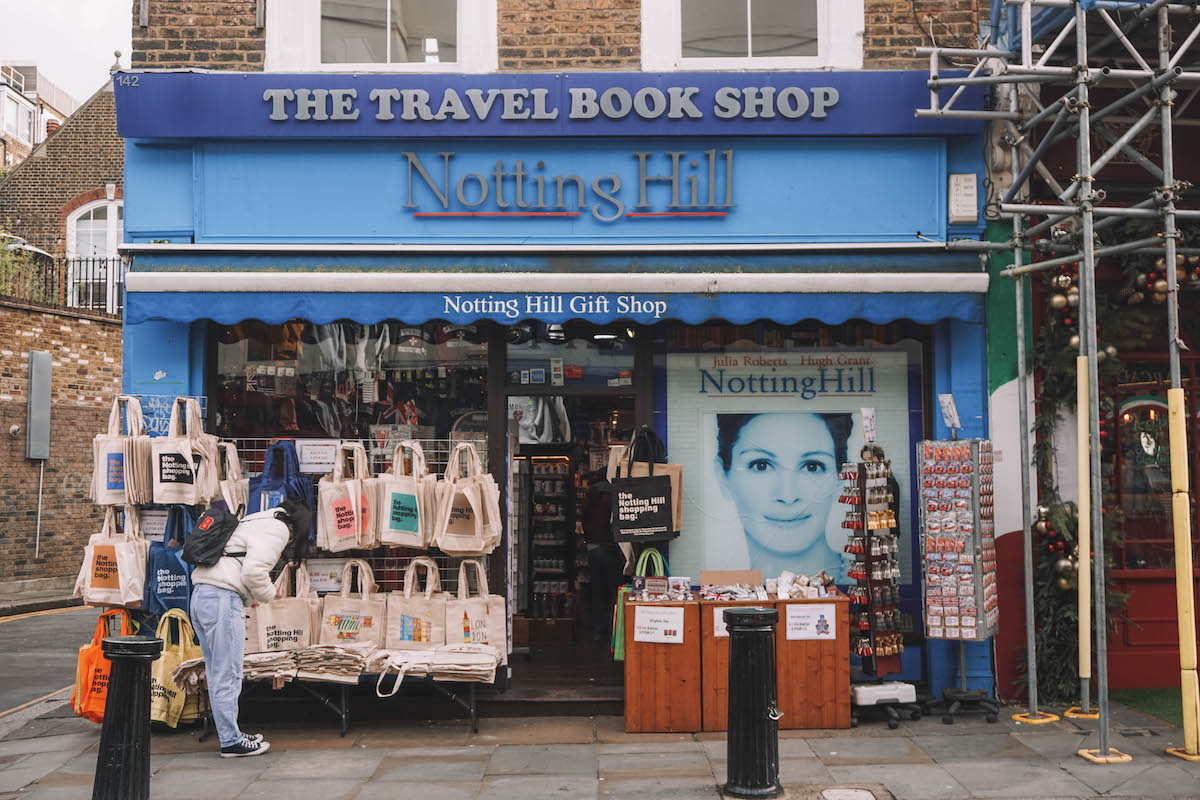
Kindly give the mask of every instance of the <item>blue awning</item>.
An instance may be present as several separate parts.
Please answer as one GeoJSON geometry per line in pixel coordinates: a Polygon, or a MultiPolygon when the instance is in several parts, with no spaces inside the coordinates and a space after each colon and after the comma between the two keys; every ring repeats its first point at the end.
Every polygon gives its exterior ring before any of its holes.
{"type": "Polygon", "coordinates": [[[486,319],[509,325],[528,318],[554,324],[579,319],[604,325],[621,319],[646,325],[671,319],[692,324],[719,319],[740,325],[765,318],[785,325],[811,319],[835,325],[856,318],[879,324],[905,319],[926,325],[946,318],[978,323],[984,320],[983,294],[973,293],[719,293],[559,293],[529,294],[479,292],[446,294],[432,293],[241,292],[237,293],[185,292],[130,292],[126,294],[125,319],[130,325],[151,320],[192,321],[205,319],[228,325],[251,319],[276,324],[299,318],[321,325],[343,318],[366,324],[393,319],[415,324],[436,319],[462,325],[486,319]]]}

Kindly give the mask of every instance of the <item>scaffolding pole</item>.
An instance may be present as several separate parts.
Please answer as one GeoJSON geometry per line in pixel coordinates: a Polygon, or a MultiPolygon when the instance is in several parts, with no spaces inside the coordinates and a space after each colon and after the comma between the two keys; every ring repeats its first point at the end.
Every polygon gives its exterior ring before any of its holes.
{"type": "MultiPolygon", "coordinates": [[[[1022,508],[1025,543],[1026,638],[1030,690],[1027,722],[1046,716],[1038,710],[1030,483],[1029,380],[1025,336],[1027,274],[1075,265],[1080,285],[1078,378],[1079,440],[1079,661],[1081,706],[1069,716],[1089,716],[1092,671],[1095,671],[1099,748],[1078,751],[1088,761],[1111,764],[1132,760],[1110,746],[1107,648],[1106,561],[1101,465],[1099,361],[1103,358],[1097,337],[1096,278],[1098,258],[1126,253],[1159,255],[1167,283],[1166,316],[1170,374],[1168,396],[1175,568],[1185,746],[1167,751],[1188,760],[1200,760],[1200,713],[1186,432],[1187,406],[1181,376],[1177,266],[1200,248],[1179,246],[1179,220],[1200,220],[1200,209],[1178,207],[1188,184],[1175,179],[1173,127],[1197,123],[1182,114],[1200,90],[1200,60],[1188,52],[1200,39],[1200,22],[1194,2],[1103,0],[1007,0],[1007,42],[998,30],[980,48],[917,48],[930,61],[930,108],[915,111],[918,117],[975,118],[1007,127],[1003,142],[1010,152],[1011,185],[1003,194],[998,210],[1012,219],[1011,266],[1000,273],[1015,280],[1022,508]],[[1119,156],[1141,167],[1155,182],[1149,197],[1131,205],[1106,205],[1107,196],[1095,178],[1119,156]],[[1008,108],[958,109],[963,86],[988,84],[1008,93],[1008,108]],[[1075,173],[1064,189],[1046,164],[1048,153],[1067,139],[1075,139],[1075,173]],[[1132,240],[1100,240],[1119,220],[1152,220],[1158,223],[1155,233],[1132,240]],[[1034,9],[1062,9],[1074,12],[1058,29],[1045,32],[1049,45],[1040,45],[1034,35],[1034,9]],[[1107,79],[1131,83],[1094,111],[1092,89],[1107,79]],[[944,59],[979,59],[966,78],[938,76],[944,59]],[[1158,150],[1139,138],[1158,125],[1158,150]],[[1172,20],[1184,27],[1179,45],[1172,47],[1172,20]],[[1107,143],[1098,158],[1091,152],[1094,133],[1107,143]],[[1134,103],[1146,103],[1148,110],[1116,115],[1134,103]],[[1187,86],[1186,99],[1175,107],[1178,86],[1187,86]],[[955,87],[948,102],[939,101],[939,90],[955,87]],[[1103,119],[1123,123],[1124,130],[1110,130],[1103,119]],[[1042,260],[1024,260],[1030,250],[1042,260]],[[1092,632],[1097,657],[1091,660],[1092,632]]],[[[998,250],[995,244],[979,242],[980,252],[998,250]]],[[[953,249],[971,249],[972,243],[955,242],[953,249]]]]}

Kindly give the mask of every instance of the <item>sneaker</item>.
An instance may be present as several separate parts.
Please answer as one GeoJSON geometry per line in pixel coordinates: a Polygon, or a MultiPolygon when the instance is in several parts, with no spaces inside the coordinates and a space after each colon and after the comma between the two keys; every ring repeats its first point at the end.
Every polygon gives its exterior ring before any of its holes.
{"type": "Polygon", "coordinates": [[[255,743],[262,743],[265,739],[264,735],[260,733],[250,734],[243,732],[243,737],[248,740],[255,743]]]}
{"type": "Polygon", "coordinates": [[[249,757],[261,755],[265,753],[269,750],[270,746],[269,742],[263,741],[253,741],[245,736],[240,743],[221,748],[221,758],[249,757]]]}

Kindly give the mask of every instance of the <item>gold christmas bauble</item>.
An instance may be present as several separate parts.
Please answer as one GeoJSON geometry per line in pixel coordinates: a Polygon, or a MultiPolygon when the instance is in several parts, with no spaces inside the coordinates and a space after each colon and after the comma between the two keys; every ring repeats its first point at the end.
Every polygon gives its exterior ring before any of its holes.
{"type": "Polygon", "coordinates": [[[1073,564],[1068,558],[1060,558],[1055,564],[1055,570],[1061,575],[1063,575],[1072,569],[1073,564]]]}
{"type": "Polygon", "coordinates": [[[1067,294],[1068,305],[1073,308],[1078,307],[1080,302],[1080,297],[1078,293],[1067,294]]]}
{"type": "Polygon", "coordinates": [[[1096,355],[1096,359],[1097,363],[1102,362],[1106,359],[1107,355],[1104,350],[1098,350],[1095,355],[1096,355]]]}
{"type": "Polygon", "coordinates": [[[1069,346],[1075,349],[1079,349],[1081,342],[1081,337],[1077,334],[1073,334],[1069,339],[1069,346]]]}
{"type": "Polygon", "coordinates": [[[1185,268],[1180,267],[1176,269],[1176,274],[1177,282],[1181,283],[1187,280],[1188,274],[1185,268]]]}
{"type": "Polygon", "coordinates": [[[1065,591],[1071,589],[1071,584],[1069,579],[1065,577],[1060,577],[1057,582],[1059,588],[1065,591]]]}
{"type": "Polygon", "coordinates": [[[1066,296],[1062,294],[1056,294],[1051,297],[1051,306],[1057,310],[1062,310],[1066,308],[1068,304],[1068,301],[1066,296]]]}
{"type": "Polygon", "coordinates": [[[1118,349],[1113,345],[1108,345],[1103,351],[1110,357],[1116,358],[1118,354],[1118,349]]]}
{"type": "Polygon", "coordinates": [[[1129,304],[1134,305],[1142,303],[1145,299],[1145,293],[1137,291],[1130,296],[1129,300],[1129,304]]]}
{"type": "Polygon", "coordinates": [[[1043,535],[1047,533],[1048,529],[1047,524],[1045,520],[1040,520],[1034,524],[1036,532],[1043,535]]]}
{"type": "Polygon", "coordinates": [[[1200,265],[1200,255],[1192,255],[1187,257],[1188,263],[1192,265],[1200,265]]]}
{"type": "Polygon", "coordinates": [[[1160,257],[1155,260],[1155,269],[1161,270],[1165,268],[1166,264],[1165,258],[1160,257]]]}
{"type": "Polygon", "coordinates": [[[1072,284],[1072,276],[1065,274],[1060,274],[1055,279],[1055,285],[1059,288],[1065,289],[1072,284]]]}
{"type": "Polygon", "coordinates": [[[1152,299],[1157,303],[1164,303],[1167,298],[1167,294],[1164,292],[1157,292],[1157,291],[1153,294],[1152,299]]]}
{"type": "Polygon", "coordinates": [[[1156,293],[1166,293],[1170,287],[1167,280],[1159,277],[1154,283],[1153,288],[1156,293]]]}
{"type": "Polygon", "coordinates": [[[1140,286],[1144,285],[1148,279],[1147,275],[1144,273],[1138,273],[1135,277],[1135,283],[1140,286]]]}
{"type": "Polygon", "coordinates": [[[1186,262],[1186,257],[1182,254],[1177,253],[1176,258],[1176,267],[1182,267],[1186,262]]]}

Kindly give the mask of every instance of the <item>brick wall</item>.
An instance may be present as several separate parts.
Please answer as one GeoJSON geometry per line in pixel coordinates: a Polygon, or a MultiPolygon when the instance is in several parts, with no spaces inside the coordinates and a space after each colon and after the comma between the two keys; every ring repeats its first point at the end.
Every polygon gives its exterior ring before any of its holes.
{"type": "Polygon", "coordinates": [[[0,303],[0,581],[71,576],[77,572],[87,538],[98,530],[102,519],[86,496],[92,468],[91,439],[106,426],[113,396],[121,390],[121,323],[31,310],[0,303]],[[48,350],[52,353],[51,446],[43,477],[40,553],[35,557],[40,462],[25,459],[25,433],[14,439],[8,432],[13,424],[26,428],[28,350],[48,350]]]}
{"type": "Polygon", "coordinates": [[[636,71],[640,69],[640,0],[498,0],[498,54],[500,71],[538,71],[571,69],[636,71]]]}
{"type": "Polygon", "coordinates": [[[59,256],[66,254],[65,206],[81,195],[103,198],[106,184],[115,184],[119,198],[123,190],[124,149],[122,140],[117,135],[112,89],[107,86],[82,105],[65,123],[34,150],[0,185],[0,228],[26,238],[30,244],[59,256]]]}
{"type": "Polygon", "coordinates": [[[981,0],[866,0],[864,26],[864,69],[928,69],[928,57],[915,56],[915,47],[932,45],[930,30],[932,17],[932,33],[938,44],[943,46],[976,47],[980,20],[988,20],[990,4],[981,0]]]}
{"type": "Polygon", "coordinates": [[[264,31],[256,28],[256,0],[149,0],[147,26],[140,26],[140,1],[132,0],[132,46],[131,67],[136,68],[169,68],[194,67],[243,71],[262,71],[265,49],[264,31]]]}

